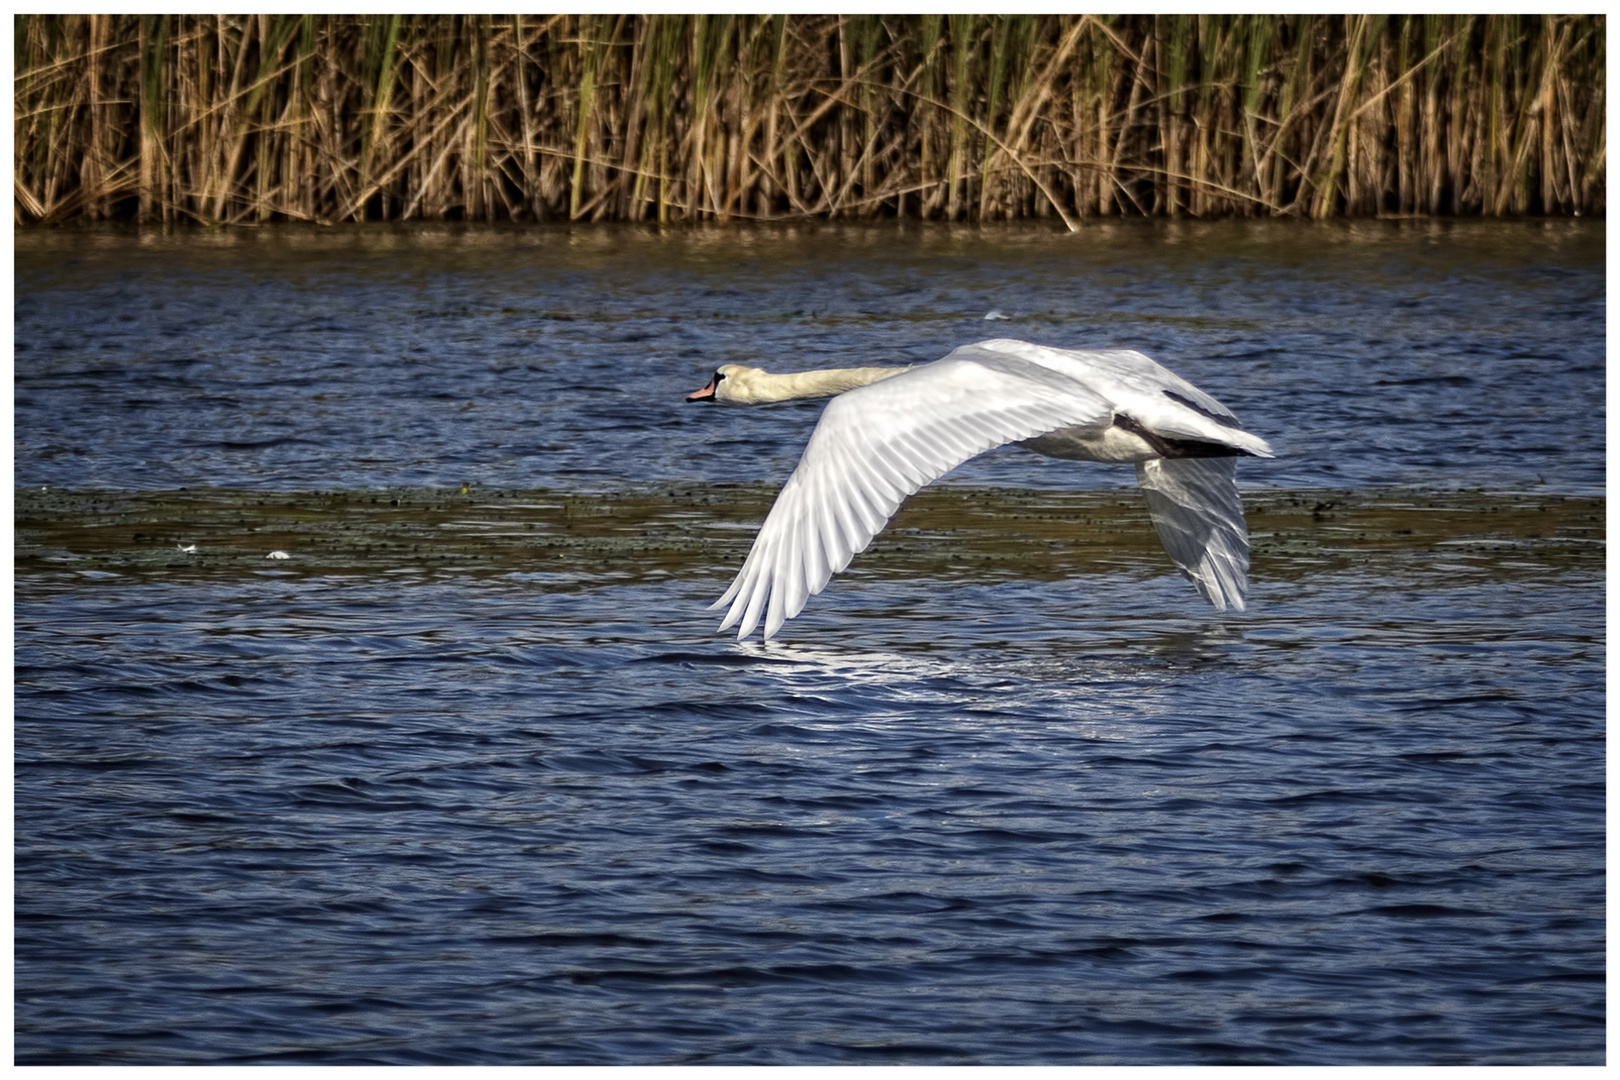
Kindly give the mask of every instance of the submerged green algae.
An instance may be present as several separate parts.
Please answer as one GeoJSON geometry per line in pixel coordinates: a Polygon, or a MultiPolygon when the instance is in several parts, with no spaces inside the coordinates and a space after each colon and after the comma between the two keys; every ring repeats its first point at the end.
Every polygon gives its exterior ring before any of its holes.
{"type": "MultiPolygon", "coordinates": [[[[542,489],[399,490],[274,493],[217,489],[129,492],[29,488],[15,492],[15,566],[18,577],[67,571],[163,575],[272,574],[544,574],[560,587],[679,577],[724,580],[741,561],[777,490],[756,484],[584,494],[542,489]]],[[[1256,579],[1285,579],[1338,566],[1398,559],[1402,575],[1419,568],[1493,576],[1568,566],[1602,566],[1605,538],[1603,497],[1385,488],[1365,490],[1258,490],[1245,493],[1256,579]]],[[[853,566],[863,572],[903,576],[1048,579],[1123,570],[1155,575],[1170,568],[1139,495],[1131,490],[1051,491],[946,486],[915,495],[853,566]]]]}

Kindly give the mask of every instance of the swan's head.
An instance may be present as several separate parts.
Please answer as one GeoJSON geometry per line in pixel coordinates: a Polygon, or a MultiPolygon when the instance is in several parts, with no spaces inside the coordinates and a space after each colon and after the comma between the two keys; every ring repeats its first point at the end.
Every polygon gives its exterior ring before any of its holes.
{"type": "Polygon", "coordinates": [[[728,364],[717,368],[709,383],[702,389],[686,396],[688,402],[707,401],[734,404],[751,404],[760,400],[757,383],[760,378],[768,374],[761,369],[742,365],[728,364]]]}

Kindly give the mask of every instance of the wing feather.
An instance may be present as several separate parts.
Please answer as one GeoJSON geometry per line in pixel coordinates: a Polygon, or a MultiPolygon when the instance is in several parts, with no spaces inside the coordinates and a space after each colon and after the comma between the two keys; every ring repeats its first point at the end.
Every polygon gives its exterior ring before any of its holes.
{"type": "Polygon", "coordinates": [[[1268,442],[1240,428],[1234,414],[1215,398],[1142,353],[1128,349],[1070,350],[1001,338],[960,348],[954,355],[970,356],[984,363],[1002,362],[1044,368],[1053,375],[1107,388],[1107,396],[1115,407],[1161,435],[1226,443],[1255,456],[1272,457],[1268,442]]]}
{"type": "Polygon", "coordinates": [[[1103,422],[1111,413],[1107,401],[1080,383],[1061,376],[1034,381],[1002,366],[953,356],[839,395],[826,408],[797,467],[771,509],[741,570],[715,607],[730,605],[720,629],[739,624],[739,639],[747,636],[765,619],[764,635],[768,640],[863,549],[889,521],[904,498],[980,452],[1066,427],[1103,422]]]}
{"type": "Polygon", "coordinates": [[[1168,554],[1183,574],[1217,610],[1244,609],[1249,559],[1249,540],[1235,476],[1235,458],[1154,459],[1137,465],[1137,474],[1154,524],[1168,554]]]}

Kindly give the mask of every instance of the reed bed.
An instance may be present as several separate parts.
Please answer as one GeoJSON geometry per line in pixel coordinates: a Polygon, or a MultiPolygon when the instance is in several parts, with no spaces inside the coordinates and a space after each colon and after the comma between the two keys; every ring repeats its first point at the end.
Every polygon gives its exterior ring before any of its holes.
{"type": "Polygon", "coordinates": [[[238,224],[424,219],[646,221],[893,217],[980,221],[1049,216],[1072,228],[1096,216],[1567,215],[1605,211],[1605,18],[1600,15],[1235,16],[247,15],[15,15],[14,210],[19,223],[108,218],[238,224]]]}

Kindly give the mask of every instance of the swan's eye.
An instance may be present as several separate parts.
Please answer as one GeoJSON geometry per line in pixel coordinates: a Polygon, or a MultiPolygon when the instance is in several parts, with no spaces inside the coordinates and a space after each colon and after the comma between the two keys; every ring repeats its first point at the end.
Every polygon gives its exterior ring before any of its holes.
{"type": "Polygon", "coordinates": [[[713,381],[716,386],[726,377],[724,373],[718,370],[714,374],[713,381]]]}

